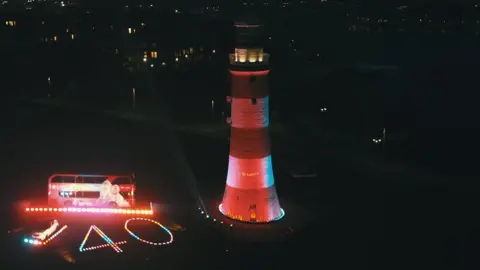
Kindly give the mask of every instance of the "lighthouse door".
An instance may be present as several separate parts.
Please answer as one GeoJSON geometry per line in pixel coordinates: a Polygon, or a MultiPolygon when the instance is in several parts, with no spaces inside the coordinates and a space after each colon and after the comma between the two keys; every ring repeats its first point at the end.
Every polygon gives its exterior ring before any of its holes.
{"type": "Polygon", "coordinates": [[[252,204],[254,205],[250,205],[249,212],[250,210],[250,222],[256,222],[256,204],[252,204]]]}

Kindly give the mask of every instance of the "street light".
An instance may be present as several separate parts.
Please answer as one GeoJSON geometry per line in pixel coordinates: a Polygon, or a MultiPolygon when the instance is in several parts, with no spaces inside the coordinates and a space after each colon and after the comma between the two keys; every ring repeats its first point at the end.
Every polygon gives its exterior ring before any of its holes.
{"type": "Polygon", "coordinates": [[[132,88],[132,108],[135,109],[136,107],[136,89],[134,88],[132,88]]]}
{"type": "Polygon", "coordinates": [[[50,88],[48,90],[48,94],[47,94],[50,99],[51,95],[51,78],[49,75],[48,80],[48,86],[49,84],[48,88],[50,88]]]}

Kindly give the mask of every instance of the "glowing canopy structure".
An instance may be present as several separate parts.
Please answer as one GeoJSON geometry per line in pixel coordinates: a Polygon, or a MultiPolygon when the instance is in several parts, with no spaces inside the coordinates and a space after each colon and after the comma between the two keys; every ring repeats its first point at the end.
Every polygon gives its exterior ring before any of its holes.
{"type": "Polygon", "coordinates": [[[235,23],[237,48],[234,53],[230,54],[231,92],[232,97],[227,97],[227,102],[231,103],[231,117],[226,120],[231,126],[230,154],[226,185],[222,203],[219,207],[221,213],[233,219],[254,223],[264,223],[280,219],[285,214],[280,206],[276,191],[273,172],[268,131],[269,123],[269,91],[268,87],[269,55],[264,53],[260,41],[263,27],[259,24],[242,23],[235,23]]]}

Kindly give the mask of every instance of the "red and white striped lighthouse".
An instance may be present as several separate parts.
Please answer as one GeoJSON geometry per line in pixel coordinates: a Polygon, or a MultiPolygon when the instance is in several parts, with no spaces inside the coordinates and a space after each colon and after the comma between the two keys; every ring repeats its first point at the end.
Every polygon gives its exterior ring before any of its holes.
{"type": "Polygon", "coordinates": [[[284,213],[280,206],[275,187],[268,130],[269,126],[269,89],[268,85],[269,63],[269,55],[263,52],[262,41],[262,25],[249,23],[235,23],[236,43],[235,53],[230,54],[231,94],[226,100],[231,103],[231,117],[229,121],[231,128],[231,133],[229,162],[226,185],[222,203],[219,207],[220,212],[230,218],[246,222],[257,223],[270,222],[282,218],[284,213]]]}

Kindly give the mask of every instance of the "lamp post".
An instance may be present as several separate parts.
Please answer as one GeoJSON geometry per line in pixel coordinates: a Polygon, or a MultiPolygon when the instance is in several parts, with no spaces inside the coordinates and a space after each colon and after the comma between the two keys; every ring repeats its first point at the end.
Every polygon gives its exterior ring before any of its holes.
{"type": "Polygon", "coordinates": [[[47,95],[50,99],[51,95],[51,78],[49,75],[48,80],[48,91],[47,95]]]}
{"type": "Polygon", "coordinates": [[[136,107],[136,89],[134,88],[132,88],[132,108],[135,109],[136,107]]]}
{"type": "Polygon", "coordinates": [[[383,128],[382,131],[382,147],[385,148],[386,140],[386,135],[387,133],[386,128],[383,128]]]}

